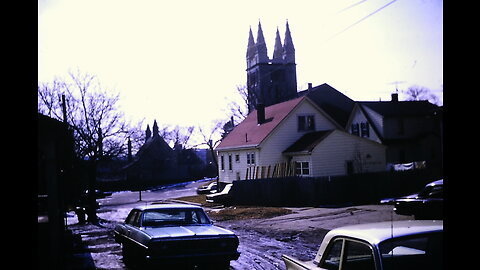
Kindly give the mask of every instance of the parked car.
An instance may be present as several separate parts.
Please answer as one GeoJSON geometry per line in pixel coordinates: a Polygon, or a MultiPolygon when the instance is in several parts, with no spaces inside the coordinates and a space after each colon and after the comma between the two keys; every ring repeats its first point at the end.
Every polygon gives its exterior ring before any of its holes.
{"type": "Polygon", "coordinates": [[[223,189],[222,191],[216,193],[210,194],[206,196],[206,200],[207,202],[216,203],[226,204],[226,205],[230,204],[232,200],[232,196],[230,192],[231,188],[232,188],[233,184],[227,184],[223,189]]]}
{"type": "Polygon", "coordinates": [[[201,186],[198,188],[197,189],[197,194],[208,194],[217,192],[217,184],[215,180],[214,182],[210,183],[207,185],[201,186]]]}
{"type": "Polygon", "coordinates": [[[413,215],[415,219],[443,219],[443,179],[428,183],[419,193],[417,193],[398,198],[381,200],[381,203],[387,203],[394,204],[394,212],[400,215],[413,215]]]}
{"type": "Polygon", "coordinates": [[[281,255],[287,270],[312,269],[362,269],[366,270],[415,269],[443,269],[443,220],[410,220],[408,221],[399,221],[361,224],[342,227],[329,231],[324,238],[314,260],[310,261],[301,261],[286,255],[281,255]]]}
{"type": "MultiPolygon", "coordinates": [[[[112,195],[112,192],[103,191],[99,190],[95,190],[95,195],[96,199],[100,199],[105,198],[112,195]]],[[[84,196],[87,197],[89,193],[89,192],[88,188],[87,190],[84,190],[84,196]]]]}
{"type": "Polygon", "coordinates": [[[124,223],[117,224],[114,229],[115,241],[122,245],[123,260],[126,265],[161,264],[169,264],[193,266],[205,264],[211,266],[229,267],[230,260],[237,260],[240,254],[237,250],[239,243],[238,237],[231,231],[215,226],[201,207],[187,204],[156,204],[136,207],[131,210],[124,223]]]}

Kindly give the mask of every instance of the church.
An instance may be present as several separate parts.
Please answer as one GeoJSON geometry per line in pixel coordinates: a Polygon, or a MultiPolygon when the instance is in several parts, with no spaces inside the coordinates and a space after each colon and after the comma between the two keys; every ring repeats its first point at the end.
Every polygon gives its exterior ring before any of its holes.
{"type": "Polygon", "coordinates": [[[297,85],[295,55],[295,50],[288,22],[287,20],[283,46],[282,44],[278,28],[276,34],[273,56],[269,58],[267,52],[267,48],[262,28],[259,21],[256,42],[254,40],[251,27],[249,33],[247,53],[246,52],[247,70],[248,108],[249,113],[257,108],[257,104],[268,106],[286,101],[297,97],[297,85]]]}

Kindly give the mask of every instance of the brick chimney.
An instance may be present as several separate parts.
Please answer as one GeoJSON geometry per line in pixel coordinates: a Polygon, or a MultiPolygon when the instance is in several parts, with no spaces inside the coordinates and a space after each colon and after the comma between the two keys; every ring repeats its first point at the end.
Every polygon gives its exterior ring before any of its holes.
{"type": "Polygon", "coordinates": [[[258,125],[260,125],[265,122],[265,105],[262,103],[258,104],[257,105],[257,121],[258,125]]]}
{"type": "Polygon", "coordinates": [[[391,102],[398,102],[398,93],[392,93],[391,96],[391,102]]]}

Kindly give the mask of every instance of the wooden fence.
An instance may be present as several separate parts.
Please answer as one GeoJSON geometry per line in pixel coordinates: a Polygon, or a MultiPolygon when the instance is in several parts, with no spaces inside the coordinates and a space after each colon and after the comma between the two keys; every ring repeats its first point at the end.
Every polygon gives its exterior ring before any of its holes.
{"type": "MultiPolygon", "coordinates": [[[[378,203],[380,199],[406,195],[420,191],[427,183],[440,179],[439,175],[430,170],[425,169],[420,170],[397,172],[385,172],[362,174],[347,176],[326,177],[312,178],[290,176],[279,178],[267,178],[251,180],[241,180],[233,182],[233,186],[231,191],[234,205],[243,205],[282,206],[308,206],[352,204],[378,203]]],[[[257,169],[254,175],[262,176],[261,170],[257,169]]],[[[290,171],[286,167],[284,172],[290,171]]],[[[267,167],[265,172],[269,172],[267,167]]]]}
{"type": "Polygon", "coordinates": [[[295,162],[284,162],[282,163],[278,163],[273,165],[263,166],[253,166],[247,167],[245,178],[247,180],[264,179],[275,178],[288,177],[295,176],[295,162]]]}

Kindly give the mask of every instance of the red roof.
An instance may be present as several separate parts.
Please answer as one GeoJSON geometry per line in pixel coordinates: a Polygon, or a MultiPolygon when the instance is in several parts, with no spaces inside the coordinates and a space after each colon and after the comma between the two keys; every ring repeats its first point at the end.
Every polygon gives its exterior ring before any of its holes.
{"type": "Polygon", "coordinates": [[[258,146],[275,128],[305,97],[301,97],[295,99],[265,107],[265,122],[260,125],[257,122],[257,110],[252,111],[247,117],[226,136],[216,148],[216,150],[219,150],[231,148],[252,147],[258,146]]]}

